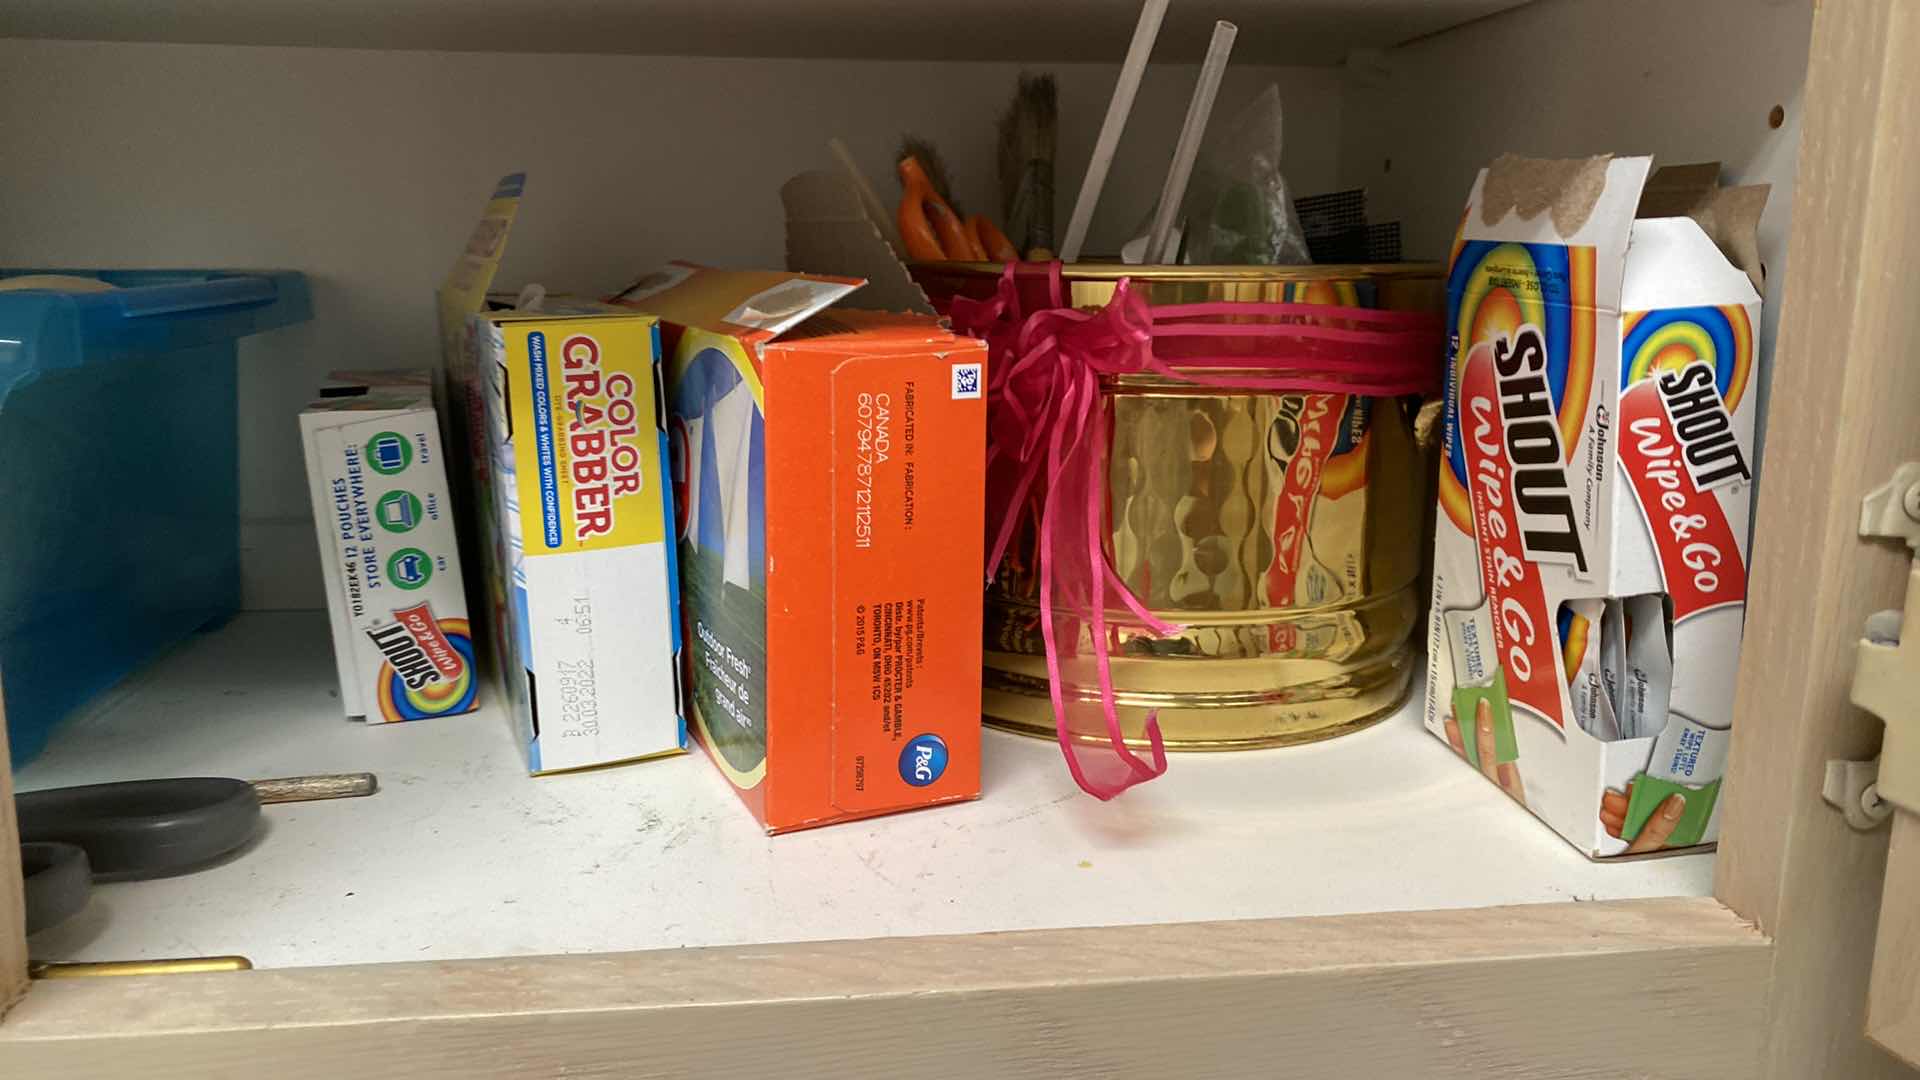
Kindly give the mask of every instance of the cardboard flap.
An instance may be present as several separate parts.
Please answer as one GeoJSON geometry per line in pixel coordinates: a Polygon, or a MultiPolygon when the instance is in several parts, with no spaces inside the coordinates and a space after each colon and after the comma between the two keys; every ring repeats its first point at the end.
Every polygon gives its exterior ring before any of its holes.
{"type": "Polygon", "coordinates": [[[865,285],[864,280],[776,271],[745,271],[721,270],[676,261],[643,277],[610,299],[616,304],[658,316],[667,321],[734,336],[755,344],[771,340],[865,285]]]}
{"type": "Polygon", "coordinates": [[[1633,311],[1759,303],[1759,294],[1745,271],[1731,264],[1700,225],[1688,217],[1647,218],[1634,223],[1631,243],[1626,255],[1626,285],[1621,301],[1624,310],[1633,311]]]}
{"type": "Polygon", "coordinates": [[[856,276],[869,282],[854,302],[855,306],[875,310],[934,314],[934,309],[893,248],[853,180],[840,173],[817,171],[796,175],[780,188],[786,215],[787,264],[790,270],[856,276]]]}
{"type": "Polygon", "coordinates": [[[1570,238],[1579,232],[1590,218],[1604,191],[1610,157],[1603,155],[1580,159],[1535,159],[1504,153],[1486,171],[1480,223],[1493,227],[1511,212],[1517,212],[1522,219],[1533,219],[1546,210],[1559,237],[1570,238]]]}
{"type": "Polygon", "coordinates": [[[1745,272],[1756,290],[1764,290],[1764,270],[1758,251],[1757,227],[1770,192],[1770,185],[1749,185],[1724,189],[1719,183],[1721,167],[1718,161],[1661,167],[1649,178],[1636,215],[1641,218],[1687,217],[1693,219],[1733,265],[1745,272]]]}
{"type": "Polygon", "coordinates": [[[1594,305],[1601,310],[1619,310],[1622,266],[1638,202],[1651,165],[1650,157],[1597,157],[1561,160],[1531,159],[1507,153],[1480,173],[1462,229],[1463,239],[1553,245],[1593,249],[1595,256],[1594,305]]]}
{"type": "Polygon", "coordinates": [[[971,347],[974,340],[956,334],[935,316],[885,312],[841,307],[815,316],[782,335],[779,344],[784,351],[824,351],[840,355],[914,355],[971,347]]]}
{"type": "Polygon", "coordinates": [[[1636,214],[1640,218],[1652,218],[1690,216],[1709,203],[1719,186],[1718,181],[1721,166],[1719,161],[1678,165],[1666,165],[1654,170],[1644,187],[1636,214]]]}
{"type": "Polygon", "coordinates": [[[458,368],[466,318],[485,309],[487,295],[504,253],[512,225],[516,217],[525,182],[525,173],[514,173],[500,178],[464,248],[456,257],[437,293],[443,360],[450,371],[458,368]]]}
{"type": "Polygon", "coordinates": [[[1702,223],[1708,234],[1731,262],[1744,271],[1757,291],[1764,291],[1765,270],[1758,248],[1758,226],[1770,192],[1770,185],[1760,184],[1721,189],[1716,193],[1709,220],[1702,223]]]}

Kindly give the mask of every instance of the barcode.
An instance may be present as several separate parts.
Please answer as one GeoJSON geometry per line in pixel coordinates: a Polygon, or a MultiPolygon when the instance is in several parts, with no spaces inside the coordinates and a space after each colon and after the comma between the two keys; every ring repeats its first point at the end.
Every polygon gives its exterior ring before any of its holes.
{"type": "Polygon", "coordinates": [[[976,399],[981,397],[982,388],[981,384],[982,366],[978,363],[953,364],[952,371],[951,395],[953,399],[976,399]]]}

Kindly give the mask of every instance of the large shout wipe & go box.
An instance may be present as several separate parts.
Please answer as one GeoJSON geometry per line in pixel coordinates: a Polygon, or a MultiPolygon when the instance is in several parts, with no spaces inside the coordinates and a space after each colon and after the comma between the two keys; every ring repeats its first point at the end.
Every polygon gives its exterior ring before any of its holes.
{"type": "Polygon", "coordinates": [[[1755,412],[1754,365],[1760,301],[1755,285],[1693,217],[1635,218],[1651,163],[1645,157],[1537,162],[1508,156],[1481,173],[1473,191],[1449,269],[1449,366],[1433,584],[1426,725],[1498,785],[1586,853],[1600,857],[1700,844],[1716,839],[1744,607],[1755,412]]]}

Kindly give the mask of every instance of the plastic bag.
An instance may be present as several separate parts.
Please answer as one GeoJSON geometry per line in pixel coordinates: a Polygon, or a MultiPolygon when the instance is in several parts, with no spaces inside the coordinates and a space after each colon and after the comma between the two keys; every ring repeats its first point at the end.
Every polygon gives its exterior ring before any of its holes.
{"type": "Polygon", "coordinates": [[[1672,661],[1667,637],[1665,604],[1662,594],[1648,594],[1628,598],[1621,602],[1625,613],[1626,644],[1624,650],[1625,667],[1620,678],[1621,694],[1619,713],[1622,738],[1646,738],[1656,736],[1668,726],[1668,711],[1672,685],[1672,661]]]}
{"type": "Polygon", "coordinates": [[[1184,250],[1179,261],[1192,264],[1233,265],[1275,265],[1304,264],[1312,262],[1288,186],[1281,170],[1282,138],[1282,105],[1278,85],[1271,85],[1207,140],[1195,169],[1181,218],[1185,223],[1184,250]]]}
{"type": "Polygon", "coordinates": [[[1602,741],[1615,741],[1623,736],[1614,708],[1611,673],[1604,673],[1600,657],[1605,630],[1607,601],[1599,598],[1567,600],[1562,606],[1560,638],[1563,643],[1563,658],[1575,718],[1583,730],[1602,741]]]}

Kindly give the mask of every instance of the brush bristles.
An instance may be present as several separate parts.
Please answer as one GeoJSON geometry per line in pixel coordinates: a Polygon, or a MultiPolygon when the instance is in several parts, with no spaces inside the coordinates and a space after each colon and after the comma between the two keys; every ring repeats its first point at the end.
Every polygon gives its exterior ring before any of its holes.
{"type": "Polygon", "coordinates": [[[902,135],[895,159],[896,163],[910,156],[918,159],[934,188],[935,192],[951,206],[957,214],[961,213],[959,205],[955,201],[945,164],[936,147],[929,141],[911,133],[902,135]]]}
{"type": "Polygon", "coordinates": [[[1053,246],[1053,167],[1057,121],[1057,86],[1052,74],[1031,75],[1021,73],[1014,95],[997,124],[997,172],[1000,185],[1001,209],[1008,237],[1023,250],[1053,246]]]}

